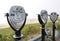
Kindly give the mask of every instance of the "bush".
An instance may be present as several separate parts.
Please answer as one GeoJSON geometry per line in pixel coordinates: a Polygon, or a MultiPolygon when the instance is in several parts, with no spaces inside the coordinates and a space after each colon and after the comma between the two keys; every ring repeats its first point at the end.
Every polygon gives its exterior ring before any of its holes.
{"type": "Polygon", "coordinates": [[[57,30],[60,30],[60,23],[57,23],[56,27],[57,25],[57,30]]]}
{"type": "Polygon", "coordinates": [[[0,33],[0,41],[3,41],[2,36],[0,33]]]}
{"type": "Polygon", "coordinates": [[[22,33],[26,36],[30,34],[33,34],[37,32],[39,33],[40,31],[40,25],[38,24],[28,24],[23,28],[22,33]]]}

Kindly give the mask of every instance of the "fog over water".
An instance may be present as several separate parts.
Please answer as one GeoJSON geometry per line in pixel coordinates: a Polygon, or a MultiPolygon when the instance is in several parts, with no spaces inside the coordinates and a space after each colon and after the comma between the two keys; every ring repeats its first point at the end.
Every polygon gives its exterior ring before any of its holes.
{"type": "Polygon", "coordinates": [[[0,24],[8,24],[5,16],[5,13],[9,12],[9,11],[11,7],[11,6],[16,5],[18,5],[24,7],[24,8],[26,12],[27,14],[28,12],[28,15],[27,19],[37,19],[37,14],[39,14],[42,9],[47,10],[48,11],[48,15],[49,14],[54,11],[55,13],[56,11],[59,15],[60,11],[60,0],[0,0],[0,24]]]}

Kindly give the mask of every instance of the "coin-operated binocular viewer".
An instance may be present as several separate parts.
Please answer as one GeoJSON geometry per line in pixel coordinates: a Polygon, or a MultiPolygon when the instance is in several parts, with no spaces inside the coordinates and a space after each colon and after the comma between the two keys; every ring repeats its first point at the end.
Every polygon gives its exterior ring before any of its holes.
{"type": "Polygon", "coordinates": [[[55,23],[58,18],[58,14],[56,12],[52,12],[50,16],[50,18],[53,24],[53,41],[55,41],[55,30],[56,28],[55,23]]]}
{"type": "Polygon", "coordinates": [[[25,24],[27,16],[27,12],[26,14],[25,11],[23,7],[21,6],[12,6],[9,12],[10,13],[6,13],[7,20],[12,29],[15,31],[15,35],[13,36],[16,40],[17,41],[24,41],[22,40],[21,40],[23,36],[21,33],[21,31],[23,28],[25,24]]]}
{"type": "Polygon", "coordinates": [[[45,25],[47,22],[48,18],[48,14],[46,10],[42,10],[41,13],[42,14],[38,14],[38,18],[39,22],[42,26],[42,41],[45,41],[45,36],[46,34],[45,29],[45,25]]]}

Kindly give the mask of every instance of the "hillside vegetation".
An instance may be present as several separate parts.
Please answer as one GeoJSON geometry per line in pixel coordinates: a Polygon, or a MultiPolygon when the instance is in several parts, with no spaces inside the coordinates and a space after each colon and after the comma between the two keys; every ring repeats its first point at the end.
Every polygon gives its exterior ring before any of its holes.
{"type": "MultiPolygon", "coordinates": [[[[40,30],[41,25],[38,23],[34,23],[36,24],[29,24],[25,25],[21,32],[24,36],[24,41],[26,41],[33,37],[35,37],[40,34],[41,34],[40,31],[41,33],[41,28],[40,30]]],[[[13,37],[14,33],[14,32],[10,27],[8,28],[0,29],[0,41],[15,41],[13,37]]],[[[49,22],[46,24],[46,28],[48,28],[52,29],[52,24],[53,23],[49,22]]],[[[57,30],[60,30],[60,24],[59,20],[56,24],[57,28],[57,30]]]]}

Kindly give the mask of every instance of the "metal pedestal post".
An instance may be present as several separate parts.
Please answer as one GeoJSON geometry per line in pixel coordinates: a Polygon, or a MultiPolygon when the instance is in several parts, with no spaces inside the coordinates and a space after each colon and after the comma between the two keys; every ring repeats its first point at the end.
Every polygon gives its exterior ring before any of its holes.
{"type": "Polygon", "coordinates": [[[15,41],[23,41],[23,36],[20,31],[16,31],[14,36],[13,36],[15,39],[15,41]]]}
{"type": "Polygon", "coordinates": [[[53,23],[53,41],[55,41],[55,30],[56,28],[55,23],[53,23]]]}
{"type": "Polygon", "coordinates": [[[45,29],[45,25],[42,25],[42,41],[45,41],[45,34],[46,36],[45,29]]]}
{"type": "Polygon", "coordinates": [[[15,40],[16,41],[25,41],[23,39],[23,35],[22,33],[20,37],[18,37],[15,35],[13,35],[13,36],[15,40]]]}

